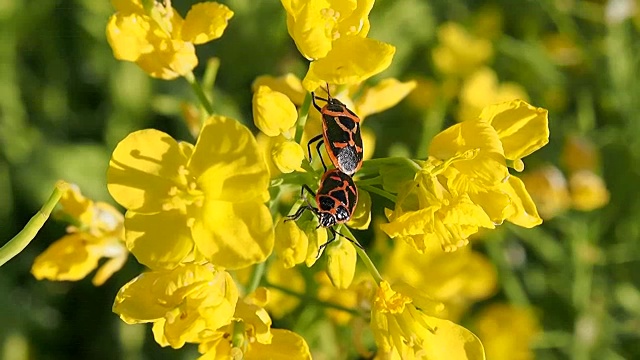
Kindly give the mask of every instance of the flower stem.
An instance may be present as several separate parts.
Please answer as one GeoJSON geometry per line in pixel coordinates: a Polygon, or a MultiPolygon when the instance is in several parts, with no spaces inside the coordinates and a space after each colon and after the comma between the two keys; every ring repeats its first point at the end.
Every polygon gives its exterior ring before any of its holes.
{"type": "Polygon", "coordinates": [[[311,94],[307,93],[305,97],[302,105],[300,109],[296,128],[295,137],[295,142],[300,143],[308,116],[309,111],[311,102],[311,94]]]}
{"type": "Polygon", "coordinates": [[[264,275],[267,261],[263,261],[263,262],[256,264],[254,268],[249,281],[246,287],[246,294],[250,294],[256,290],[260,283],[264,275]]]}
{"type": "Polygon", "coordinates": [[[330,308],[349,313],[355,316],[363,316],[360,312],[354,309],[348,308],[338,304],[330,302],[320,300],[316,298],[303,293],[299,293],[293,290],[274,284],[265,281],[265,286],[279,291],[288,295],[296,297],[306,303],[313,303],[323,307],[330,308]]]}
{"type": "Polygon", "coordinates": [[[68,184],[62,181],[58,181],[52,193],[49,198],[38,212],[34,215],[23,229],[0,249],[0,266],[1,266],[21,252],[33,239],[37,233],[42,227],[48,218],[64,192],[68,189],[68,184]]]}
{"type": "MultiPolygon", "coordinates": [[[[369,272],[376,282],[378,284],[384,280],[381,275],[366,252],[361,247],[357,246],[355,248],[358,255],[362,261],[369,272]]],[[[345,225],[341,231],[344,231],[346,236],[350,237],[350,238],[355,240],[355,238],[349,229],[345,225]]]]}
{"type": "Polygon", "coordinates": [[[357,183],[357,186],[362,189],[381,196],[395,203],[397,202],[397,196],[396,196],[376,187],[364,184],[357,183]]]}
{"type": "Polygon", "coordinates": [[[240,348],[243,346],[245,339],[244,335],[245,331],[245,325],[243,321],[239,321],[237,320],[233,322],[233,326],[232,341],[233,347],[240,348]]]}
{"type": "Polygon", "coordinates": [[[208,115],[212,115],[214,111],[212,105],[210,101],[207,97],[202,88],[195,77],[195,75],[191,72],[187,73],[184,78],[188,81],[197,97],[203,107],[208,114],[208,115]]]}

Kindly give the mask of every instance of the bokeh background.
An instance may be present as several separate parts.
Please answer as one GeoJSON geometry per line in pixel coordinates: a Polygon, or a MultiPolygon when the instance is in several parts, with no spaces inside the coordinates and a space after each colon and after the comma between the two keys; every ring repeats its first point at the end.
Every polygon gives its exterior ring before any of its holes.
{"type": "MultiPolygon", "coordinates": [[[[416,89],[400,106],[368,118],[367,125],[376,135],[375,157],[398,156],[425,158],[430,137],[455,122],[475,115],[487,104],[518,97],[549,110],[551,143],[526,160],[524,178],[546,222],[530,231],[505,225],[499,233],[483,235],[484,240],[472,241],[473,249],[493,263],[497,280],[494,292],[470,302],[458,321],[477,332],[488,348],[493,338],[525,345],[523,350],[501,359],[640,359],[640,220],[640,173],[640,2],[632,0],[548,0],[530,1],[396,0],[377,2],[371,13],[371,37],[397,46],[397,53],[390,68],[371,82],[388,77],[419,81],[416,89]],[[507,310],[512,304],[527,309],[525,315],[507,310]]],[[[0,238],[3,243],[17,233],[44,202],[58,178],[78,184],[87,197],[112,203],[105,186],[105,173],[110,153],[120,139],[133,130],[150,127],[166,131],[179,139],[192,140],[182,118],[180,104],[195,100],[186,81],[153,80],[133,64],[115,61],[105,38],[106,21],[113,11],[109,1],[83,0],[0,0],[0,238]]],[[[99,288],[92,285],[89,278],[78,282],[37,282],[29,272],[35,257],[64,233],[65,223],[50,220],[26,250],[0,269],[0,359],[189,359],[198,356],[195,347],[173,350],[160,348],[153,340],[149,326],[125,326],[110,309],[117,290],[143,269],[131,256],[125,268],[99,288]]],[[[215,112],[237,118],[252,128],[251,84],[258,75],[304,74],[307,65],[287,33],[284,11],[278,1],[223,0],[236,14],[222,38],[197,49],[202,64],[213,55],[221,60],[214,93],[215,112]]],[[[344,334],[328,322],[296,322],[307,313],[302,304],[274,324],[299,330],[313,346],[324,347],[322,336],[344,334]]],[[[372,230],[357,233],[361,241],[370,245],[377,233],[372,230]]],[[[185,15],[192,1],[174,1],[172,5],[185,15]]],[[[332,350],[342,358],[357,358],[357,353],[332,350]]],[[[374,217],[383,213],[374,195],[374,217]]]]}

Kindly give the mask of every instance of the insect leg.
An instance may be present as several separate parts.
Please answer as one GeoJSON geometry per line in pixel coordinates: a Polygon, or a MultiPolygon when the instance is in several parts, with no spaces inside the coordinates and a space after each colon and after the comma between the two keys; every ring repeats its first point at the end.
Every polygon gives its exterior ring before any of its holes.
{"type": "Polygon", "coordinates": [[[323,134],[319,134],[321,135],[318,135],[309,140],[308,144],[307,145],[308,149],[309,161],[310,163],[312,161],[311,146],[311,144],[317,141],[322,140],[321,143],[324,141],[323,138],[323,134]]]}
{"type": "Polygon", "coordinates": [[[363,250],[365,249],[356,241],[355,240],[348,237],[343,234],[336,231],[332,229],[331,229],[334,233],[339,235],[343,237],[352,243],[356,246],[363,250]]]}
{"type": "Polygon", "coordinates": [[[322,156],[320,148],[323,143],[324,143],[324,138],[322,141],[318,142],[317,146],[316,144],[316,149],[319,156],[325,172],[327,171],[327,167],[322,156]]]}
{"type": "Polygon", "coordinates": [[[314,107],[321,113],[322,113],[322,110],[320,106],[316,103],[316,99],[319,100],[323,100],[328,102],[328,100],[315,96],[315,93],[313,92],[311,92],[312,102],[314,107]]]}
{"type": "Polygon", "coordinates": [[[322,252],[326,247],[328,245],[334,241],[335,241],[337,232],[332,228],[329,228],[329,229],[333,236],[332,237],[332,238],[323,244],[319,246],[317,256],[318,259],[320,257],[322,252]]]}

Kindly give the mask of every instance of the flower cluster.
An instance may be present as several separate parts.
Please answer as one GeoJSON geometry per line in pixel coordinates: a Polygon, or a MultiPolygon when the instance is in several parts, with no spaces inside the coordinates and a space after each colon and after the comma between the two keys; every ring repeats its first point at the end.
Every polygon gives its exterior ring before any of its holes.
{"type": "Polygon", "coordinates": [[[439,242],[445,251],[453,251],[467,244],[468,238],[482,228],[492,229],[506,220],[523,227],[534,227],[542,222],[532,201],[521,180],[508,172],[508,165],[520,172],[524,167],[521,159],[548,143],[547,111],[517,100],[485,108],[478,118],[468,120],[448,128],[433,139],[429,151],[429,158],[422,163],[413,180],[404,185],[399,192],[395,210],[386,212],[390,222],[380,226],[390,237],[402,239],[422,253],[427,249],[430,242],[439,242]]]}
{"type": "Polygon", "coordinates": [[[372,159],[376,141],[373,129],[359,126],[363,144],[357,168],[346,177],[358,204],[332,234],[340,235],[335,242],[314,216],[295,212],[301,206],[313,208],[312,200],[295,198],[302,187],[311,193],[324,176],[304,153],[311,151],[309,142],[327,126],[311,93],[326,85],[327,100],[339,97],[342,113],[332,115],[347,133],[348,124],[394,107],[418,86],[418,82],[386,78],[373,85],[363,82],[389,67],[396,48],[368,37],[373,0],[281,1],[287,16],[287,28],[301,54],[311,62],[303,80],[294,75],[257,77],[252,86],[253,123],[260,133],[255,136],[241,121],[212,113],[211,104],[191,73],[198,62],[194,46],[221,37],[233,12],[225,6],[214,2],[195,4],[183,19],[168,1],[118,0],[107,27],[107,37],[117,59],[134,62],[152,77],[164,79],[187,77],[208,115],[199,126],[190,126],[197,136],[195,144],[178,140],[156,129],[135,130],[119,142],[112,153],[107,174],[107,189],[115,201],[127,210],[124,216],[100,203],[92,203],[73,190],[63,198],[63,210],[80,225],[38,258],[32,271],[38,278],[79,280],[96,267],[99,257],[113,258],[99,272],[94,282],[101,283],[123,264],[129,251],[147,270],[120,288],[112,309],[127,324],[151,323],[156,343],[178,349],[189,343],[197,344],[203,359],[236,358],[310,359],[311,350],[302,336],[285,329],[272,329],[271,315],[280,319],[306,300],[327,305],[327,317],[342,325],[365,324],[374,338],[358,352],[369,357],[365,348],[377,347],[378,357],[393,359],[485,359],[483,344],[472,332],[455,323],[473,302],[489,297],[497,287],[496,271],[486,258],[468,248],[449,254],[469,243],[469,237],[483,229],[492,229],[506,221],[529,229],[543,222],[522,181],[509,171],[523,171],[523,159],[546,144],[549,138],[547,111],[511,97],[515,93],[498,88],[497,78],[481,67],[493,55],[489,42],[478,42],[451,23],[438,34],[443,44],[433,52],[435,63],[446,76],[463,77],[460,114],[466,119],[431,138],[426,160],[399,158],[372,159]],[[350,229],[367,230],[374,223],[378,238],[369,249],[360,248],[350,229]],[[391,202],[393,209],[386,209],[387,222],[372,220],[372,208],[379,196],[391,202]],[[302,262],[309,268],[317,262],[322,249],[326,249],[326,270],[303,276],[302,262]],[[380,273],[366,251],[382,251],[387,259],[380,273]],[[498,90],[479,102],[472,95],[486,84],[498,90]],[[374,281],[367,281],[357,265],[359,257],[374,281]],[[401,241],[388,248],[387,237],[401,241]],[[285,221],[293,215],[301,221],[285,221]],[[339,118],[346,113],[345,125],[339,118]]]}

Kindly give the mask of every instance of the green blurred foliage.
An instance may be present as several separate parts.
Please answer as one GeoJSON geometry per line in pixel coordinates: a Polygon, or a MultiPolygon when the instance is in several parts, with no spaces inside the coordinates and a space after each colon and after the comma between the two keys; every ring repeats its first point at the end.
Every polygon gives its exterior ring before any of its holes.
{"type": "MultiPolygon", "coordinates": [[[[640,315],[640,277],[637,270],[640,262],[640,172],[640,49],[638,1],[634,18],[609,22],[604,15],[607,6],[625,1],[540,0],[530,1],[395,0],[378,2],[371,13],[371,37],[394,44],[398,49],[392,66],[377,78],[392,76],[405,80],[418,77],[441,80],[429,55],[437,42],[437,27],[448,20],[459,23],[472,31],[486,13],[498,13],[502,29],[493,40],[495,52],[491,65],[501,81],[514,81],[526,88],[532,104],[550,109],[551,144],[527,160],[527,168],[546,163],[558,163],[565,136],[577,134],[592,140],[601,151],[602,175],[612,196],[607,207],[590,213],[571,211],[530,231],[511,227],[495,236],[502,239],[497,248],[479,246],[497,262],[502,289],[493,300],[515,300],[513,281],[520,283],[526,299],[540,316],[544,332],[535,349],[538,359],[639,359],[640,315]],[[572,67],[555,62],[544,48],[547,37],[557,34],[567,37],[580,51],[581,63],[572,67]]],[[[194,99],[187,82],[180,79],[170,82],[151,79],[133,64],[115,61],[103,33],[112,9],[108,1],[82,0],[22,1],[0,0],[0,236],[5,242],[18,232],[44,201],[58,178],[76,183],[89,198],[111,202],[104,181],[110,152],[121,138],[133,130],[152,127],[169,132],[179,139],[192,140],[180,116],[179,103],[194,99]]],[[[110,310],[118,288],[142,270],[132,257],[126,267],[100,288],[93,287],[88,279],[75,283],[38,282],[28,273],[35,257],[64,233],[63,224],[50,221],[25,251],[1,269],[0,286],[0,357],[8,359],[34,358],[41,359],[89,358],[94,359],[172,359],[193,358],[197,355],[194,346],[177,351],[161,348],[154,343],[149,326],[125,326],[110,310]]],[[[233,0],[224,2],[236,13],[222,39],[198,48],[201,63],[213,56],[222,59],[214,90],[214,109],[222,114],[236,117],[251,127],[251,83],[258,75],[292,72],[303,77],[306,65],[286,31],[285,14],[278,1],[233,0]]],[[[377,135],[376,157],[402,154],[425,156],[429,137],[454,121],[454,106],[419,110],[405,102],[394,109],[366,120],[377,135]]],[[[314,324],[319,308],[302,306],[280,323],[303,333],[311,345],[331,351],[335,339],[347,336],[327,322],[314,324]]],[[[192,2],[173,2],[183,15],[192,2]]],[[[357,233],[365,244],[373,237],[373,231],[357,233]]],[[[195,73],[200,76],[205,68],[202,64],[195,73]]]]}

